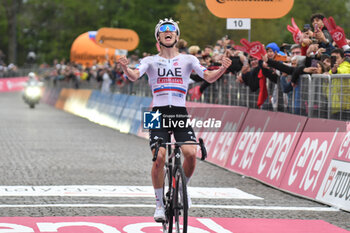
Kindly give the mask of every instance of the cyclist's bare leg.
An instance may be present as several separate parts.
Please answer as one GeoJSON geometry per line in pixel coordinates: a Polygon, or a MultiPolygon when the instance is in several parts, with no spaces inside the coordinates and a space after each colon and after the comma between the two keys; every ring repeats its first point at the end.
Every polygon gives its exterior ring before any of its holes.
{"type": "MultiPolygon", "coordinates": [[[[197,146],[195,145],[184,145],[180,147],[184,156],[184,160],[183,165],[184,172],[186,177],[189,178],[191,177],[195,169],[196,164],[196,160],[197,146]]],[[[191,141],[185,141],[188,142],[193,142],[191,141]]]]}
{"type": "MultiPolygon", "coordinates": [[[[156,222],[162,222],[166,220],[163,201],[163,187],[164,171],[165,159],[166,151],[164,147],[160,147],[159,150],[158,154],[157,159],[153,164],[151,174],[152,178],[152,182],[154,187],[156,199],[156,207],[154,215],[154,218],[156,222]]],[[[153,149],[153,155],[155,151],[153,149]]]]}
{"type": "MultiPolygon", "coordinates": [[[[158,154],[157,159],[153,164],[151,173],[153,186],[155,189],[162,188],[163,188],[164,170],[165,161],[166,155],[166,150],[164,147],[160,147],[159,150],[158,154]]],[[[154,150],[152,150],[153,155],[154,154],[154,150]]]]}

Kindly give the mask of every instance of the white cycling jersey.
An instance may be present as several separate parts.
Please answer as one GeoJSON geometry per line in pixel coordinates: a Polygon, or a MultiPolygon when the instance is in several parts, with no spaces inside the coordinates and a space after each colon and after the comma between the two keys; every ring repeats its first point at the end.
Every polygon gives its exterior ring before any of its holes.
{"type": "Polygon", "coordinates": [[[137,68],[140,72],[140,78],[145,72],[148,76],[149,84],[152,90],[153,98],[153,106],[168,106],[166,105],[180,106],[184,107],[186,102],[186,95],[190,78],[190,73],[194,70],[199,76],[203,78],[206,68],[200,64],[199,60],[195,56],[186,54],[180,54],[171,59],[164,58],[158,55],[150,56],[143,58],[137,68]]]}

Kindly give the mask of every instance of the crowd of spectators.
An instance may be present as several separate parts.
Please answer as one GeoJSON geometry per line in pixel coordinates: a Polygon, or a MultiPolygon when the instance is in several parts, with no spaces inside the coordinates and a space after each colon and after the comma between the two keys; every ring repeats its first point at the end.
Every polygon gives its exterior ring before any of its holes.
{"type": "MultiPolygon", "coordinates": [[[[239,45],[225,36],[216,41],[215,45],[208,45],[201,48],[197,45],[190,45],[181,38],[176,45],[180,53],[191,54],[197,57],[202,65],[210,70],[219,69],[222,56],[229,56],[233,63],[226,72],[231,73],[237,83],[249,87],[251,92],[256,92],[258,96],[257,107],[264,109],[279,107],[275,104],[279,101],[291,112],[300,113],[302,106],[300,99],[300,76],[304,74],[350,74],[350,46],[346,38],[333,40],[335,33],[341,31],[345,35],[341,28],[335,24],[334,20],[321,14],[313,14],[310,18],[310,22],[306,22],[300,31],[292,18],[292,28],[288,24],[288,29],[292,34],[295,43],[278,45],[272,41],[264,46],[267,55],[259,57],[254,56],[243,46],[239,45]],[[294,103],[292,100],[294,92],[294,103]]],[[[114,92],[117,88],[121,88],[130,82],[123,74],[121,67],[117,62],[112,64],[96,62],[93,66],[88,67],[68,62],[54,60],[54,67],[48,76],[56,86],[58,82],[71,84],[78,89],[82,83],[93,83],[103,92],[114,92]]],[[[332,114],[339,114],[341,107],[343,118],[350,118],[350,79],[336,79],[331,82],[333,94],[329,97],[325,89],[325,96],[332,101],[332,114]]],[[[190,99],[195,100],[200,99],[211,84],[194,74],[190,76],[194,83],[189,91],[190,99]]],[[[129,63],[132,68],[136,67],[140,58],[151,55],[144,52],[141,56],[133,55],[129,56],[129,63]]],[[[323,83],[325,88],[331,84],[323,83]]],[[[0,54],[0,73],[1,69],[1,52],[0,54]]],[[[221,77],[217,82],[224,81],[221,77]]]]}
{"type": "Polygon", "coordinates": [[[3,77],[13,77],[18,75],[18,70],[17,66],[12,63],[11,63],[7,65],[5,62],[5,55],[1,49],[0,52],[0,78],[3,77]]]}
{"type": "MultiPolygon", "coordinates": [[[[336,25],[332,17],[328,19],[323,15],[318,13],[312,15],[310,19],[310,23],[305,24],[301,30],[292,32],[294,38],[295,44],[283,44],[279,46],[275,42],[268,43],[265,47],[266,54],[260,57],[255,56],[247,53],[249,49],[241,46],[235,46],[234,42],[225,37],[220,40],[213,46],[208,45],[202,50],[197,46],[190,46],[188,49],[180,48],[181,50],[194,55],[198,57],[203,65],[211,69],[217,69],[220,65],[221,58],[227,50],[233,63],[227,72],[234,73],[237,82],[249,87],[251,91],[258,93],[257,107],[265,109],[274,108],[278,108],[277,102],[279,97],[283,97],[281,101],[291,111],[298,114],[307,114],[301,110],[308,111],[308,106],[302,106],[300,99],[300,76],[304,74],[350,74],[350,51],[349,40],[346,39],[343,29],[336,25]],[[292,104],[293,92],[294,90],[294,107],[292,104]],[[273,88],[268,88],[270,84],[275,84],[273,88]],[[280,90],[280,95],[276,94],[280,90]]],[[[333,78],[330,84],[327,79],[320,83],[320,87],[323,92],[323,96],[328,99],[331,106],[332,118],[339,119],[350,119],[350,86],[349,77],[341,78],[333,78]]],[[[202,83],[188,91],[193,100],[200,98],[210,84],[202,80],[202,83]]],[[[294,28],[297,27],[293,19],[292,21],[294,28]]],[[[200,81],[196,76],[193,80],[200,81]]],[[[327,109],[328,105],[323,107],[327,109]]]]}
{"type": "MultiPolygon", "coordinates": [[[[252,56],[245,47],[237,44],[226,36],[216,41],[215,45],[208,45],[201,48],[197,45],[188,45],[187,41],[180,39],[176,46],[180,53],[191,54],[197,57],[202,65],[210,70],[219,69],[222,56],[229,56],[233,63],[226,72],[231,73],[237,82],[248,87],[251,92],[256,92],[258,96],[257,107],[264,109],[278,108],[277,102],[282,102],[288,111],[300,114],[303,107],[300,98],[300,75],[307,74],[345,74],[350,73],[350,47],[348,43],[344,44],[334,41],[332,35],[333,31],[329,31],[324,23],[324,19],[328,20],[323,14],[315,14],[310,17],[310,22],[306,22],[300,31],[292,18],[293,29],[291,30],[295,43],[278,45],[273,41],[265,45],[266,55],[260,57],[252,56]],[[294,107],[292,105],[293,91],[294,93],[294,107]]],[[[117,88],[125,86],[128,82],[118,63],[106,64],[96,62],[93,66],[84,68],[76,64],[55,61],[55,68],[51,76],[54,77],[54,82],[60,81],[73,82],[75,87],[79,88],[79,81],[95,82],[102,92],[112,92],[117,88]]],[[[339,114],[340,104],[343,111],[343,118],[346,117],[347,111],[350,111],[350,83],[345,79],[334,79],[332,83],[332,96],[325,96],[332,101],[333,114],[339,114]],[[342,95],[335,95],[341,91],[342,95]]],[[[194,74],[190,76],[194,83],[189,91],[190,99],[195,100],[200,99],[210,85],[215,85],[202,80],[199,76],[194,74]]],[[[150,55],[145,53],[141,56],[133,55],[129,56],[130,66],[135,68],[140,58],[150,55]]],[[[227,82],[220,79],[216,82],[227,82]]],[[[330,84],[324,83],[325,86],[330,84]]]]}
{"type": "MultiPolygon", "coordinates": [[[[103,92],[114,92],[116,88],[120,87],[124,87],[129,82],[124,74],[120,66],[116,61],[112,65],[108,62],[103,62],[95,61],[93,65],[89,66],[85,66],[71,62],[66,62],[64,59],[59,62],[56,58],[53,63],[53,66],[49,73],[44,74],[45,78],[51,80],[54,86],[61,85],[68,85],[74,88],[79,88],[83,84],[87,84],[94,87],[99,89],[103,92]]],[[[135,55],[131,55],[129,58],[131,67],[135,68],[139,61],[139,56],[135,55]]],[[[143,55],[148,56],[146,53],[143,55]]]]}

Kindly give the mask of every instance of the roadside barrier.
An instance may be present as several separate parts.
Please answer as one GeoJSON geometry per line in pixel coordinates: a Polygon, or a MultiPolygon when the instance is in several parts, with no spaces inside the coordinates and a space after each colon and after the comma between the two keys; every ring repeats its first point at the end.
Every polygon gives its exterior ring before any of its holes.
{"type": "MultiPolygon", "coordinates": [[[[208,116],[221,120],[221,129],[202,129],[197,131],[197,136],[204,139],[208,153],[208,161],[232,171],[257,180],[284,191],[345,210],[350,212],[350,131],[347,122],[324,119],[318,119],[278,112],[274,112],[235,106],[229,106],[188,102],[190,117],[198,119],[208,116]]],[[[52,106],[55,101],[55,107],[88,119],[96,123],[116,129],[122,132],[148,138],[148,134],[143,128],[142,112],[151,107],[152,98],[121,94],[106,94],[99,91],[66,89],[61,89],[59,96],[56,89],[45,89],[44,101],[52,106]]]]}
{"type": "Polygon", "coordinates": [[[24,85],[28,79],[28,77],[17,77],[15,78],[0,78],[0,92],[14,92],[23,90],[24,86],[24,85]]]}
{"type": "Polygon", "coordinates": [[[56,89],[50,88],[45,88],[44,93],[43,91],[43,96],[41,100],[43,102],[49,105],[54,106],[55,106],[58,99],[60,95],[61,89],[62,88],[54,88],[56,89]]]}

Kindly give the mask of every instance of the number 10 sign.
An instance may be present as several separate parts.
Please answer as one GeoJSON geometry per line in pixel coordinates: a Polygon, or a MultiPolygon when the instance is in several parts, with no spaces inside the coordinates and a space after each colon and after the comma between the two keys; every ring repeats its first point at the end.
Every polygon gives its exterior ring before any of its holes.
{"type": "Polygon", "coordinates": [[[251,19],[249,18],[227,18],[227,22],[226,27],[227,30],[250,30],[251,28],[251,19]]]}

